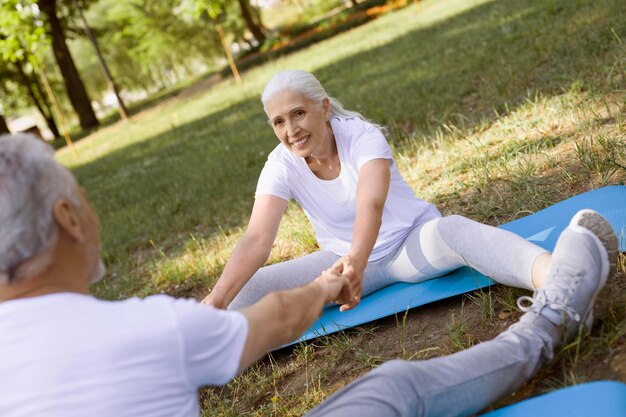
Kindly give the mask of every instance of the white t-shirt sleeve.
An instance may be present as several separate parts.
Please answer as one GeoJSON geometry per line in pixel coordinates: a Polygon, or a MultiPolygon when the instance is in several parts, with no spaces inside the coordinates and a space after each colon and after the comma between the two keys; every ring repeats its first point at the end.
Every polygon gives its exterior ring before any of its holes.
{"type": "Polygon", "coordinates": [[[193,300],[177,299],[172,306],[181,331],[183,347],[183,364],[191,384],[195,386],[208,385],[223,385],[230,381],[237,374],[248,333],[248,324],[244,315],[238,312],[221,310],[197,302],[193,300]]]}
{"type": "Polygon", "coordinates": [[[262,195],[272,195],[288,200],[293,197],[289,186],[287,173],[284,164],[270,157],[266,162],[259,177],[256,190],[255,197],[262,195]]]}
{"type": "Polygon", "coordinates": [[[359,119],[351,119],[346,121],[346,125],[347,133],[352,136],[352,145],[350,151],[350,157],[355,164],[358,171],[366,163],[375,159],[384,159],[393,160],[392,151],[385,137],[379,129],[369,123],[359,119]]]}

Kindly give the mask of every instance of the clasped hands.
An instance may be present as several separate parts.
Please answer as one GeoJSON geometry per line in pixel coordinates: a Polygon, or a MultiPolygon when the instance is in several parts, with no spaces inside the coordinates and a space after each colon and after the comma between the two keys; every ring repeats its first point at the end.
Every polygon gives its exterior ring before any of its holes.
{"type": "MultiPolygon", "coordinates": [[[[327,304],[333,302],[340,304],[340,311],[347,311],[357,306],[360,302],[362,291],[362,280],[365,267],[367,263],[360,263],[353,257],[346,255],[337,260],[331,267],[324,271],[316,280],[322,287],[327,304]]],[[[217,308],[226,308],[227,304],[223,293],[215,289],[210,293],[206,297],[201,303],[212,305],[217,308]]]]}
{"type": "Polygon", "coordinates": [[[329,292],[329,302],[334,302],[340,305],[340,311],[347,311],[357,306],[360,302],[362,291],[362,282],[365,265],[361,265],[349,256],[347,255],[342,257],[320,275],[316,280],[322,285],[326,285],[329,292]]]}

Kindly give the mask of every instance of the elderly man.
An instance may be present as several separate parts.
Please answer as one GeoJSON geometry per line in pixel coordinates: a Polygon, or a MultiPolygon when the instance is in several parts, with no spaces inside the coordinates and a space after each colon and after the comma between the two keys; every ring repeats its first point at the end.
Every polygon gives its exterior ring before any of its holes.
{"type": "MultiPolygon", "coordinates": [[[[223,385],[269,350],[294,339],[318,317],[324,305],[332,301],[342,301],[345,282],[340,270],[328,270],[310,285],[268,295],[258,303],[239,312],[219,310],[193,301],[160,296],[114,302],[102,301],[89,295],[88,286],[103,276],[97,216],[71,174],[53,159],[52,149],[32,136],[0,136],[0,358],[0,416],[198,416],[197,388],[202,385],[223,385]]],[[[536,293],[521,320],[493,340],[448,357],[416,362],[392,361],[365,375],[311,411],[311,415],[410,416],[466,415],[477,411],[518,387],[552,357],[554,347],[573,334],[580,324],[590,326],[593,302],[615,263],[617,240],[608,223],[596,213],[586,210],[576,215],[557,243],[546,287],[536,293]]]]}

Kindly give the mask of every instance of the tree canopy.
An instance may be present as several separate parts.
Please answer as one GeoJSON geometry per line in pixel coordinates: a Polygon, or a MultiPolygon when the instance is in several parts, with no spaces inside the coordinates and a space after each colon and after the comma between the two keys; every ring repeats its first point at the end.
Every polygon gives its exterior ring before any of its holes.
{"type": "MultiPolygon", "coordinates": [[[[100,47],[102,57],[116,82],[123,92],[133,101],[191,77],[221,68],[225,62],[217,26],[221,25],[226,33],[228,42],[239,42],[247,47],[260,44],[265,38],[264,28],[248,0],[79,0],[79,4],[100,47]]],[[[7,115],[16,115],[28,108],[37,108],[47,121],[54,134],[59,134],[50,110],[50,105],[38,76],[38,70],[43,69],[65,113],[73,112],[84,129],[95,126],[98,122],[92,108],[93,102],[106,103],[110,90],[93,47],[87,40],[73,0],[0,0],[0,91],[9,97],[1,99],[7,115]]]]}

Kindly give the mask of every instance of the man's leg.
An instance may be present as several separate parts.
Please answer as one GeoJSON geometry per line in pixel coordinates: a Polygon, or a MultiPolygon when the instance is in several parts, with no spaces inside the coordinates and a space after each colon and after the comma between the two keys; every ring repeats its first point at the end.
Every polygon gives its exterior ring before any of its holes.
{"type": "Polygon", "coordinates": [[[520,321],[494,339],[450,356],[417,362],[392,361],[371,372],[332,396],[309,414],[309,417],[344,415],[363,417],[374,416],[418,416],[429,417],[470,415],[484,408],[502,396],[517,389],[545,363],[552,358],[553,347],[560,342],[563,328],[568,336],[573,335],[580,324],[589,324],[593,303],[616,262],[617,239],[607,222],[596,213],[587,211],[577,214],[557,242],[549,275],[543,289],[536,292],[534,301],[520,321]]]}
{"type": "Polygon", "coordinates": [[[345,416],[372,417],[379,416],[398,417],[413,416],[428,417],[472,415],[504,395],[517,389],[545,363],[552,358],[553,345],[560,336],[558,328],[546,319],[533,313],[527,313],[522,321],[492,340],[449,356],[422,361],[404,361],[398,360],[387,362],[331,397],[310,413],[307,417],[330,416],[345,416]]]}

